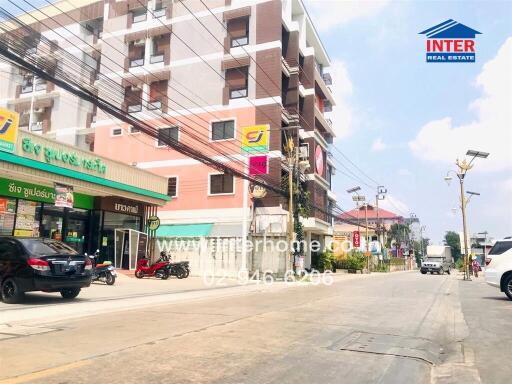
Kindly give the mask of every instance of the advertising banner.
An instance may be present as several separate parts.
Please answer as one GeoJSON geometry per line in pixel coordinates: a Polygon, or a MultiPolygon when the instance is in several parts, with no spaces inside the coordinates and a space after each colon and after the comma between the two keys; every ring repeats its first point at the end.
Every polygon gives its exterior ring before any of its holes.
{"type": "Polygon", "coordinates": [[[15,152],[17,136],[19,120],[19,113],[6,109],[0,108],[0,150],[5,152],[14,153],[15,152]]]}
{"type": "Polygon", "coordinates": [[[268,151],[269,141],[268,142],[269,132],[269,125],[256,125],[254,126],[248,126],[242,128],[242,143],[241,147],[242,153],[252,153],[263,152],[268,151]]]}
{"type": "Polygon", "coordinates": [[[266,155],[259,155],[257,156],[250,156],[249,159],[249,174],[252,176],[257,175],[268,174],[268,156],[266,155]]]}
{"type": "Polygon", "coordinates": [[[354,248],[359,248],[361,244],[360,241],[361,241],[360,236],[360,232],[358,231],[353,231],[352,237],[353,245],[354,248]]]}
{"type": "Polygon", "coordinates": [[[55,206],[60,207],[73,208],[74,202],[73,188],[74,187],[55,183],[55,206]]]}

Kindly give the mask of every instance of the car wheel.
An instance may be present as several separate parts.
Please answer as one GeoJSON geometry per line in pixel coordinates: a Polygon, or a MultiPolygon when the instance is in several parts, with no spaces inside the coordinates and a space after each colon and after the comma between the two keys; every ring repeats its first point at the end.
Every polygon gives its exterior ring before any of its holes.
{"type": "Polygon", "coordinates": [[[115,282],[115,277],[112,273],[108,272],[106,275],[106,284],[109,285],[113,285],[115,282]]]}
{"type": "Polygon", "coordinates": [[[427,271],[425,271],[421,270],[421,272],[420,270],[421,274],[427,274],[427,271]]]}
{"type": "Polygon", "coordinates": [[[140,270],[136,270],[138,271],[135,271],[135,277],[140,279],[144,277],[144,272],[140,270]]]}
{"type": "Polygon", "coordinates": [[[14,279],[8,278],[2,283],[1,290],[1,297],[3,302],[9,304],[14,304],[18,303],[23,300],[24,296],[24,292],[20,290],[19,286],[14,279]]]}
{"type": "Polygon", "coordinates": [[[504,291],[507,296],[511,301],[512,299],[512,274],[509,274],[511,275],[507,276],[504,282],[504,291]]]}
{"type": "Polygon", "coordinates": [[[447,272],[448,275],[452,274],[451,273],[451,269],[448,269],[447,272]]]}
{"type": "Polygon", "coordinates": [[[65,299],[70,300],[76,298],[79,294],[81,290],[80,288],[73,288],[69,289],[65,289],[60,291],[61,296],[65,299]]]}
{"type": "Polygon", "coordinates": [[[444,271],[445,272],[443,268],[440,268],[439,272],[438,270],[438,274],[443,275],[444,275],[444,271]]]}

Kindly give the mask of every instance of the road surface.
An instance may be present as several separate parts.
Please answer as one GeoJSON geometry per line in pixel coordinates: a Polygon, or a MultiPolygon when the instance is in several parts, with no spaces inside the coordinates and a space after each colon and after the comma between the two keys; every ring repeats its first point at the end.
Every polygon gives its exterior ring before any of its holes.
{"type": "MultiPolygon", "coordinates": [[[[26,304],[13,306],[0,304],[0,383],[255,383],[501,383],[510,382],[512,371],[505,349],[512,344],[510,325],[512,302],[506,301],[501,293],[483,283],[483,278],[470,282],[461,281],[459,276],[422,275],[418,272],[400,272],[389,274],[336,276],[331,286],[303,283],[289,286],[279,282],[271,286],[256,285],[190,290],[176,293],[151,289],[144,293],[128,290],[117,295],[85,295],[78,302],[66,303],[54,296],[30,295],[26,304]]],[[[163,281],[149,281],[132,284],[163,285],[163,281]]],[[[116,287],[94,287],[94,292],[116,287]]]]}

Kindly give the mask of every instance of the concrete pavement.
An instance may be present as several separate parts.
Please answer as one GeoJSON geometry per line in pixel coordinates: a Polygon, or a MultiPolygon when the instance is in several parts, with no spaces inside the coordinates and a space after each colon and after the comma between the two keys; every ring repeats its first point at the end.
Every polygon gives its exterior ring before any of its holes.
{"type": "MultiPolygon", "coordinates": [[[[456,276],[423,276],[416,272],[405,273],[337,276],[332,286],[298,285],[286,288],[282,283],[268,287],[246,286],[207,290],[207,297],[169,302],[159,301],[136,308],[117,308],[89,316],[83,311],[77,316],[69,316],[64,320],[34,318],[23,315],[9,324],[16,326],[25,325],[27,329],[41,329],[43,333],[0,339],[2,350],[10,352],[0,354],[0,383],[82,383],[101,382],[122,383],[291,383],[295,382],[328,383],[413,383],[488,382],[480,378],[479,343],[465,343],[470,336],[463,313],[466,303],[460,297],[460,283],[456,276]]],[[[38,307],[42,313],[54,307],[70,307],[52,303],[38,307]]],[[[123,298],[132,305],[141,298],[123,298]]],[[[509,329],[497,329],[497,337],[509,329]]],[[[511,307],[503,307],[495,310],[500,313],[511,307]]]]}

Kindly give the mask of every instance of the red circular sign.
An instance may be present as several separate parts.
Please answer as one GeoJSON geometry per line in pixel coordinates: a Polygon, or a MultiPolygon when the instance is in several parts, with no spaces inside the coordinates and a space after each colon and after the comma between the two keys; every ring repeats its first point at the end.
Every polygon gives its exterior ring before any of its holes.
{"type": "Polygon", "coordinates": [[[323,175],[324,167],[324,163],[323,152],[320,146],[318,145],[316,146],[315,155],[315,166],[316,170],[319,175],[323,175]]]}

